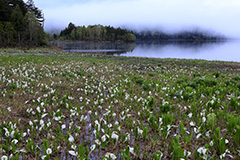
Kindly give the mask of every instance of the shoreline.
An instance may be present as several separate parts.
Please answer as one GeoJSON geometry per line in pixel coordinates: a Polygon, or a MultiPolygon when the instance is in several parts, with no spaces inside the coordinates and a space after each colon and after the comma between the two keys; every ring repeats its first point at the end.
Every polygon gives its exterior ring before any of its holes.
{"type": "Polygon", "coordinates": [[[117,56],[109,54],[102,52],[98,52],[94,53],[90,52],[70,52],[62,50],[62,48],[60,47],[48,46],[44,46],[46,47],[42,47],[22,48],[15,48],[17,47],[10,48],[12,47],[6,48],[0,48],[0,54],[5,54],[9,53],[20,54],[24,55],[24,54],[49,55],[69,56],[73,56],[88,57],[103,57],[101,58],[107,57],[105,58],[111,57],[115,57],[115,59],[121,58],[126,60],[133,59],[140,59],[138,60],[144,59],[142,60],[151,59],[159,60],[164,59],[169,60],[196,61],[200,61],[198,62],[204,61],[216,63],[227,63],[231,64],[233,63],[240,64],[240,62],[232,61],[211,60],[199,59],[194,59],[176,58],[163,58],[145,57],[126,56],[117,56]]]}

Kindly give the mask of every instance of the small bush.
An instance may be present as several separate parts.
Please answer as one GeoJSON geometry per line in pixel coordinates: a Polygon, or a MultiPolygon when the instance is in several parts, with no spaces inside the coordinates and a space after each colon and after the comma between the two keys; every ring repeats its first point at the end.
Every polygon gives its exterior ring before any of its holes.
{"type": "Polygon", "coordinates": [[[146,90],[152,90],[152,88],[149,84],[145,83],[143,86],[143,89],[146,90]]]}
{"type": "Polygon", "coordinates": [[[9,85],[9,87],[11,90],[15,90],[17,87],[18,86],[14,83],[13,83],[9,85]]]}
{"type": "Polygon", "coordinates": [[[137,78],[135,81],[137,84],[142,85],[144,81],[144,79],[142,78],[137,78]]]}
{"type": "Polygon", "coordinates": [[[236,81],[239,81],[240,80],[240,76],[239,75],[235,75],[232,79],[236,81]]]}
{"type": "Polygon", "coordinates": [[[160,112],[165,113],[169,112],[171,108],[170,104],[163,104],[165,105],[161,105],[160,108],[159,106],[160,112]]]}
{"type": "Polygon", "coordinates": [[[149,76],[153,77],[154,75],[154,73],[153,72],[149,72],[149,76]]]}

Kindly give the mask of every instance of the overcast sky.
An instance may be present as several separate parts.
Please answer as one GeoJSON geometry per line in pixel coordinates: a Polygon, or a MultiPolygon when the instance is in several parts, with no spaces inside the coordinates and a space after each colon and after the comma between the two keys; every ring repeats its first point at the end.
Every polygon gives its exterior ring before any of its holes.
{"type": "Polygon", "coordinates": [[[236,37],[240,37],[240,0],[35,0],[35,4],[40,10],[41,8],[46,18],[45,27],[46,29],[53,28],[63,28],[67,26],[69,22],[73,22],[76,25],[92,25],[97,24],[110,25],[116,27],[129,26],[133,28],[139,28],[143,27],[158,28],[168,31],[176,31],[188,28],[202,28],[222,33],[228,36],[236,37]]]}

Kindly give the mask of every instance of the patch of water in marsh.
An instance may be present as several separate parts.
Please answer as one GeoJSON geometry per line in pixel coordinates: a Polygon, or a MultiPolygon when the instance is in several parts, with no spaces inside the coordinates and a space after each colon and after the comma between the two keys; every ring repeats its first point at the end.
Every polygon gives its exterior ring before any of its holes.
{"type": "Polygon", "coordinates": [[[234,40],[229,41],[213,42],[209,41],[195,42],[173,41],[150,41],[131,43],[102,43],[76,42],[72,43],[68,42],[55,42],[57,43],[52,42],[51,45],[55,46],[60,47],[64,50],[72,52],[77,52],[81,53],[85,52],[92,53],[98,53],[111,54],[117,56],[145,57],[154,58],[169,58],[192,59],[201,59],[208,60],[225,61],[229,61],[240,62],[240,41],[234,40]]]}

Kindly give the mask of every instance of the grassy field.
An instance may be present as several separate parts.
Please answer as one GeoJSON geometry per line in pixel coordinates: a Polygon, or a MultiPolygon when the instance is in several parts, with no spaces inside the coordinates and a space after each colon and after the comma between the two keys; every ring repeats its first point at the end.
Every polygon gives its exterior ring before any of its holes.
{"type": "Polygon", "coordinates": [[[156,160],[165,159],[240,159],[240,121],[239,117],[240,107],[240,63],[218,62],[199,60],[160,59],[119,57],[109,56],[72,54],[52,49],[41,48],[28,50],[0,49],[0,157],[11,159],[125,159],[152,159],[156,160]],[[19,54],[7,54],[11,52],[19,54]]]}

